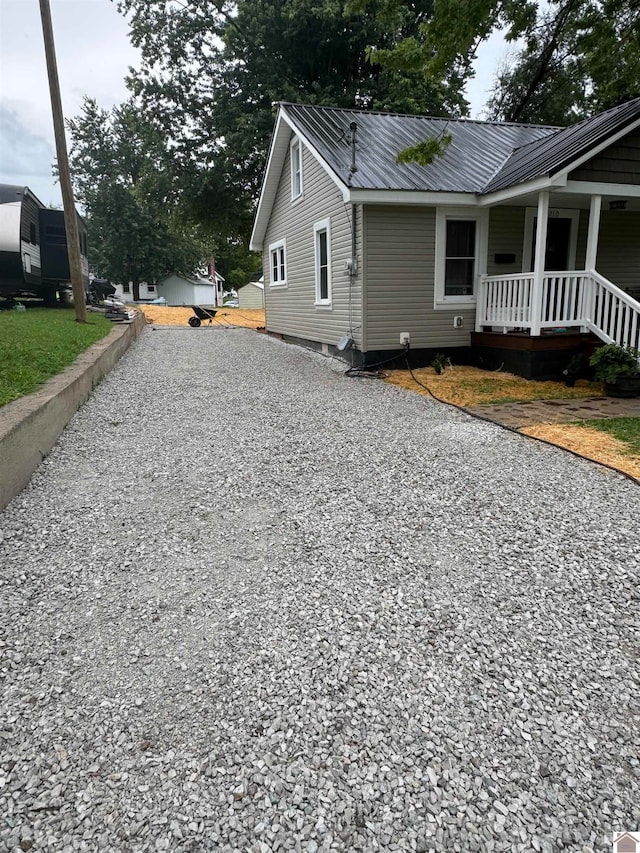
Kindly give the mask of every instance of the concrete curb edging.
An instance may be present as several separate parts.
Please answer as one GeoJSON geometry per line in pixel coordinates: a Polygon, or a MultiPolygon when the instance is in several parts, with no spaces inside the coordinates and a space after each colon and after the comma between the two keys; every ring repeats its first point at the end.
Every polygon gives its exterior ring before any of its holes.
{"type": "Polygon", "coordinates": [[[47,455],[74,414],[89,397],[93,389],[112,368],[140,334],[146,323],[145,315],[138,313],[131,324],[115,326],[107,336],[89,348],[61,373],[48,380],[38,391],[10,403],[0,409],[0,512],[25,487],[43,458],[47,455]]]}

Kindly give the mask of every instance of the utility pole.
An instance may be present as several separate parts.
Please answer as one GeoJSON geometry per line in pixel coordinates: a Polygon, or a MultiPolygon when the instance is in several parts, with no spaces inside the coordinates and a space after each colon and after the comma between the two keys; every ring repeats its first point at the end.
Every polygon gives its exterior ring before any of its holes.
{"type": "Polygon", "coordinates": [[[87,319],[86,310],[86,300],[82,275],[77,217],[70,174],[64,126],[64,121],[60,91],[49,0],[40,0],[40,7],[53,119],[59,177],[62,191],[67,248],[75,310],[76,322],[85,323],[87,319]]]}

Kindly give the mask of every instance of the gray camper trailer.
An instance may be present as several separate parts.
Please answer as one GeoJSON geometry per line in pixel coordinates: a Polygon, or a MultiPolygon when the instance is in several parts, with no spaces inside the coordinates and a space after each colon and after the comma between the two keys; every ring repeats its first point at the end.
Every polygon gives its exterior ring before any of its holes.
{"type": "Polygon", "coordinates": [[[0,295],[15,296],[27,292],[37,293],[42,287],[39,211],[45,207],[27,187],[0,185],[0,295]]]}
{"type": "MultiPolygon", "coordinates": [[[[41,242],[42,280],[44,287],[59,289],[69,286],[71,278],[67,248],[67,242],[63,211],[45,208],[40,210],[39,215],[41,242]]],[[[80,250],[80,255],[83,283],[85,292],[89,284],[87,229],[81,217],[77,215],[80,250]]]]}
{"type": "MultiPolygon", "coordinates": [[[[20,296],[33,296],[44,299],[48,303],[54,302],[58,291],[69,286],[70,278],[65,225],[63,211],[47,209],[27,187],[0,184],[0,295],[9,298],[20,296]]],[[[81,262],[85,290],[88,284],[87,234],[85,224],[78,215],[81,262]]]]}

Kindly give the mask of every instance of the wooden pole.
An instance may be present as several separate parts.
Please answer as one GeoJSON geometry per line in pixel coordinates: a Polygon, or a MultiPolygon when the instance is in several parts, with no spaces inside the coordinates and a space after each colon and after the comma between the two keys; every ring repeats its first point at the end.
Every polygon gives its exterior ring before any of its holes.
{"type": "Polygon", "coordinates": [[[63,200],[64,216],[68,257],[75,310],[76,322],[86,323],[86,299],[82,274],[80,252],[78,225],[70,173],[64,126],[64,119],[61,100],[49,0],[40,0],[40,7],[51,102],[57,158],[58,170],[63,200]]]}

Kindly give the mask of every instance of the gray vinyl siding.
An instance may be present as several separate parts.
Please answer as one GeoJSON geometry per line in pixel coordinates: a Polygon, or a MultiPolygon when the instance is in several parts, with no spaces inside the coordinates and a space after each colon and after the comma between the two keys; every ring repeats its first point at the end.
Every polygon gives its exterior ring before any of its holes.
{"type": "Polygon", "coordinates": [[[640,130],[636,130],[605,150],[569,174],[569,180],[640,185],[640,130]]]}
{"type": "MultiPolygon", "coordinates": [[[[352,206],[344,204],[341,192],[307,149],[303,145],[303,197],[291,203],[290,153],[286,157],[264,242],[263,256],[266,327],[269,332],[335,345],[346,333],[353,337],[359,349],[362,345],[361,276],[360,270],[352,283],[344,269],[346,260],[351,257],[351,226],[352,206]],[[315,250],[314,223],[330,218],[331,279],[332,307],[315,306],[315,250]],[[286,239],[287,287],[271,287],[269,245],[286,239]]],[[[357,251],[360,256],[362,244],[360,240],[357,251]]],[[[356,208],[356,220],[362,215],[356,208]]],[[[362,231],[358,222],[356,232],[362,231]]]]}
{"type": "Polygon", "coordinates": [[[366,268],[366,306],[365,319],[367,351],[400,349],[400,332],[410,332],[411,348],[438,348],[468,346],[475,321],[475,311],[467,309],[434,310],[435,236],[436,208],[366,206],[364,229],[366,268]],[[456,314],[464,317],[462,329],[453,329],[453,318],[456,314]]]}
{"type": "Polygon", "coordinates": [[[490,210],[488,248],[487,275],[505,275],[521,273],[523,269],[523,251],[524,241],[525,207],[497,207],[490,210]],[[495,263],[495,254],[515,254],[515,259],[513,263],[495,263]]]}
{"type": "Polygon", "coordinates": [[[599,238],[596,268],[598,272],[623,289],[632,288],[634,293],[638,293],[637,289],[640,285],[640,213],[629,211],[603,211],[601,215],[599,238]]]}

